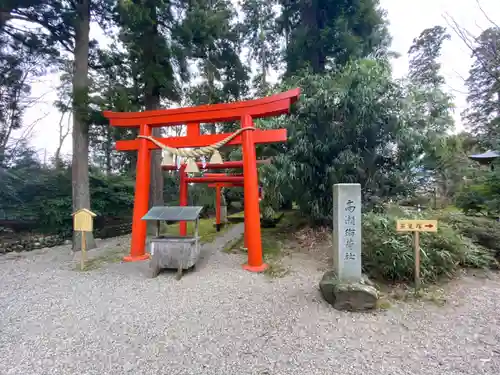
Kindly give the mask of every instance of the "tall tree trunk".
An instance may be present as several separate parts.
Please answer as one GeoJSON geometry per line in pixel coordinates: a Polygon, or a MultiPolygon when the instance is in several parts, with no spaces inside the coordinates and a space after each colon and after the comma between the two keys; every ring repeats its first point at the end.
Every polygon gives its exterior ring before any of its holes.
{"type": "MultiPolygon", "coordinates": [[[[156,20],[157,20],[156,5],[155,1],[149,0],[146,4],[149,9],[149,13],[152,21],[145,34],[145,38],[146,46],[144,52],[144,61],[148,64],[154,65],[147,70],[151,76],[145,76],[145,106],[146,110],[154,110],[160,108],[160,102],[159,85],[155,76],[150,74],[156,72],[157,66],[158,56],[156,56],[155,45],[154,41],[159,39],[159,33],[156,20]]],[[[150,201],[149,201],[150,207],[156,205],[164,205],[163,192],[163,172],[161,168],[161,150],[152,151],[151,165],[150,201]]],[[[155,128],[152,132],[153,137],[157,137],[161,136],[161,128],[155,128]]]]}
{"type": "MultiPolygon", "coordinates": [[[[75,6],[76,10],[75,25],[75,38],[73,86],[73,134],[72,177],[72,191],[73,211],[83,208],[90,209],[89,168],[89,147],[88,124],[88,69],[89,47],[90,11],[90,0],[77,0],[75,6]]],[[[86,233],[86,244],[88,249],[97,247],[92,232],[86,233]]],[[[75,233],[73,237],[73,250],[81,250],[81,233],[75,233]]]]}
{"type": "MultiPolygon", "coordinates": [[[[208,90],[208,104],[215,104],[216,99],[214,94],[215,90],[215,74],[214,70],[216,69],[212,61],[212,54],[213,52],[209,50],[206,57],[206,70],[208,90]]],[[[205,125],[210,135],[211,134],[216,134],[217,130],[217,123],[210,123],[205,125]]]]}
{"type": "Polygon", "coordinates": [[[320,73],[324,71],[325,67],[325,58],[321,41],[321,35],[320,20],[317,1],[314,0],[309,2],[304,3],[304,7],[302,10],[302,18],[308,29],[308,34],[307,39],[310,46],[305,47],[309,55],[308,62],[309,60],[313,73],[320,73]]]}
{"type": "Polygon", "coordinates": [[[105,152],[105,163],[106,175],[110,177],[112,170],[112,147],[113,141],[111,133],[112,130],[109,126],[106,130],[105,152]]]}
{"type": "MultiPolygon", "coordinates": [[[[151,165],[151,172],[150,195],[150,207],[153,206],[164,205],[163,192],[163,187],[164,183],[163,178],[163,173],[161,165],[161,150],[152,150],[151,165]]],[[[145,105],[147,110],[153,110],[159,108],[159,97],[154,95],[147,95],[145,99],[145,105]]],[[[161,128],[154,128],[151,134],[155,137],[162,137],[161,128]]]]}

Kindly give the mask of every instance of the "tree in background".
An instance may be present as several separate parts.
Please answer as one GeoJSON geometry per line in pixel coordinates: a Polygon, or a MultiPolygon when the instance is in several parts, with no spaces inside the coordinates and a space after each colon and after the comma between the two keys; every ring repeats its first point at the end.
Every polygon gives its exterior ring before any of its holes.
{"type": "Polygon", "coordinates": [[[408,77],[415,105],[419,105],[418,110],[421,114],[421,122],[414,123],[426,134],[422,142],[423,152],[422,159],[423,175],[421,190],[424,186],[436,193],[448,203],[461,186],[466,168],[469,164],[463,145],[463,136],[448,136],[447,132],[453,129],[454,123],[452,113],[454,108],[453,99],[444,89],[445,80],[441,73],[441,65],[439,61],[443,43],[451,38],[443,26],[436,26],[423,30],[414,41],[408,52],[410,60],[409,73],[408,77]]]}
{"type": "Polygon", "coordinates": [[[276,21],[277,14],[275,10],[277,2],[273,1],[251,0],[243,0],[241,6],[244,18],[242,26],[244,37],[244,44],[248,51],[247,57],[250,65],[255,62],[257,68],[251,85],[255,90],[255,96],[265,96],[270,88],[268,75],[272,69],[276,70],[282,53],[281,42],[284,38],[279,36],[276,21]]]}
{"type": "MultiPolygon", "coordinates": [[[[6,155],[18,146],[12,136],[14,131],[21,129],[24,125],[23,118],[25,111],[35,103],[38,98],[31,97],[31,85],[33,81],[43,75],[46,71],[43,62],[43,56],[35,51],[31,51],[22,47],[21,43],[14,39],[8,36],[0,34],[0,166],[7,162],[6,155]]],[[[31,129],[25,127],[24,132],[26,135],[31,129]]],[[[30,124],[31,127],[36,124],[30,124]]]]}
{"type": "MultiPolygon", "coordinates": [[[[12,3],[1,12],[0,35],[19,42],[29,51],[36,50],[65,68],[58,106],[62,113],[73,112],[75,151],[73,165],[73,204],[87,204],[91,191],[86,188],[85,174],[108,181],[120,174],[127,180],[134,173],[135,153],[114,153],[113,146],[115,139],[135,139],[136,131],[111,128],[102,116],[102,110],[129,111],[233,101],[299,86],[304,90],[301,99],[293,108],[291,117],[259,121],[258,127],[288,127],[289,141],[284,144],[258,146],[258,157],[274,157],[275,164],[261,168],[266,192],[263,204],[278,210],[283,202],[296,202],[303,213],[318,223],[329,221],[331,206],[331,185],[338,182],[362,182],[367,209],[382,201],[415,193],[419,174],[424,169],[426,181],[438,185],[443,195],[451,199],[462,189],[460,175],[469,173],[466,161],[468,136],[447,137],[446,133],[454,125],[451,116],[453,98],[445,91],[438,61],[442,45],[449,37],[444,28],[438,26],[424,30],[415,40],[410,50],[410,74],[403,80],[393,80],[389,60],[389,38],[384,13],[376,0],[306,2],[295,0],[265,2],[260,0],[242,0],[239,16],[231,1],[101,0],[58,1],[40,2],[25,0],[12,3]],[[97,48],[95,41],[88,40],[90,20],[97,20],[106,30],[113,42],[110,47],[97,48]],[[21,18],[40,29],[13,28],[13,17],[21,18]],[[282,82],[272,88],[269,78],[271,72],[285,70],[282,82]]],[[[175,176],[161,177],[158,152],[153,158],[151,204],[162,204],[163,197],[178,192],[175,176]]],[[[235,124],[214,124],[203,131],[231,131],[235,124]]],[[[201,190],[191,195],[204,200],[209,194],[201,190]]],[[[241,159],[241,149],[234,149],[229,157],[241,159]]],[[[59,156],[59,172],[65,171],[66,167],[59,156]]]]}
{"type": "Polygon", "coordinates": [[[380,54],[385,53],[390,43],[384,12],[380,9],[378,0],[347,0],[337,1],[321,0],[315,1],[284,0],[280,1],[282,8],[282,13],[278,21],[285,38],[286,48],[285,58],[287,76],[293,75],[303,69],[310,69],[314,73],[320,73],[333,66],[346,64],[349,60],[364,57],[376,51],[380,54]]]}
{"type": "Polygon", "coordinates": [[[489,149],[500,149],[500,52],[500,28],[496,27],[492,27],[483,31],[477,39],[473,52],[473,57],[474,61],[472,67],[469,72],[469,76],[466,82],[469,92],[467,99],[469,107],[464,114],[464,119],[473,133],[480,138],[482,144],[489,149]]]}
{"type": "MultiPolygon", "coordinates": [[[[136,1],[123,1],[118,3],[116,20],[120,28],[120,39],[130,57],[128,61],[135,65],[134,70],[137,75],[137,83],[142,93],[144,109],[153,110],[160,108],[162,100],[168,103],[179,102],[181,98],[180,80],[187,79],[187,71],[184,47],[181,42],[179,13],[182,9],[171,2],[160,0],[138,0],[136,1]]],[[[163,205],[163,179],[161,167],[161,152],[157,150],[152,153],[151,168],[150,205],[163,205]]],[[[153,136],[161,136],[161,129],[156,127],[153,131],[153,136]]]]}
{"type": "Polygon", "coordinates": [[[467,157],[473,153],[477,142],[468,133],[461,133],[438,138],[433,141],[431,147],[426,147],[426,152],[423,163],[430,176],[430,181],[436,193],[441,199],[440,205],[446,205],[452,203],[467,183],[467,179],[472,177],[476,174],[477,168],[474,162],[467,157]]]}
{"type": "MultiPolygon", "coordinates": [[[[73,211],[82,208],[90,208],[89,173],[89,141],[88,137],[89,121],[88,100],[90,45],[96,46],[96,42],[90,40],[89,35],[91,18],[104,27],[109,19],[110,1],[104,0],[79,0],[68,2],[61,0],[52,0],[41,2],[28,1],[19,3],[15,2],[7,9],[8,17],[2,17],[12,22],[4,24],[3,31],[12,36],[12,29],[16,30],[19,39],[29,48],[36,40],[36,46],[47,53],[52,52],[51,58],[56,60],[60,55],[59,49],[73,57],[72,94],[73,127],[72,192],[73,211]],[[20,29],[12,25],[14,19],[29,25],[20,29]]],[[[88,233],[87,243],[89,248],[95,247],[92,233],[88,233]]],[[[80,242],[76,237],[73,246],[77,250],[80,242]]]]}
{"type": "MultiPolygon", "coordinates": [[[[137,65],[130,58],[129,54],[125,51],[116,49],[100,51],[98,61],[99,68],[92,73],[90,102],[91,122],[93,126],[90,129],[90,148],[92,160],[92,164],[105,171],[108,176],[116,173],[131,174],[135,167],[137,154],[117,152],[114,148],[114,142],[118,139],[132,139],[136,137],[137,129],[110,127],[108,120],[101,114],[105,110],[110,110],[128,112],[134,112],[143,110],[144,99],[139,80],[140,76],[136,73],[137,65]]],[[[119,44],[117,39],[115,44],[119,44]]]]}
{"type": "Polygon", "coordinates": [[[440,71],[441,66],[438,60],[441,55],[442,43],[450,38],[445,28],[440,26],[436,26],[422,31],[418,38],[414,39],[413,43],[408,52],[410,60],[409,73],[409,77],[410,82],[414,87],[414,92],[418,97],[418,102],[422,104],[421,111],[426,114],[422,120],[422,126],[426,127],[430,139],[442,136],[446,131],[451,129],[454,125],[452,115],[453,107],[453,99],[449,94],[444,91],[443,86],[445,81],[440,71]]]}
{"type": "MultiPolygon", "coordinates": [[[[279,176],[269,176],[265,178],[281,187],[280,192],[283,197],[292,198],[299,206],[300,210],[314,221],[321,223],[330,222],[332,206],[331,186],[336,183],[347,183],[358,182],[362,184],[364,198],[370,207],[384,198],[407,194],[415,187],[415,171],[418,161],[416,157],[421,151],[421,140],[423,135],[418,133],[413,123],[421,119],[407,109],[414,105],[409,103],[404,88],[392,80],[389,64],[371,59],[365,59],[352,62],[334,71],[320,75],[309,75],[287,83],[291,87],[302,87],[301,98],[291,116],[266,122],[270,127],[287,127],[288,139],[284,151],[275,157],[273,169],[279,176]]],[[[269,186],[266,190],[276,191],[276,186],[269,186]]]]}
{"type": "MultiPolygon", "coordinates": [[[[242,62],[240,58],[242,43],[242,35],[241,26],[237,19],[236,10],[230,1],[194,1],[188,3],[186,10],[186,17],[183,26],[184,39],[190,50],[189,59],[192,63],[192,79],[186,91],[186,104],[193,105],[212,104],[240,100],[248,94],[248,69],[242,62]]],[[[218,127],[222,130],[229,131],[233,128],[234,124],[207,124],[201,130],[214,134],[218,127]]]]}

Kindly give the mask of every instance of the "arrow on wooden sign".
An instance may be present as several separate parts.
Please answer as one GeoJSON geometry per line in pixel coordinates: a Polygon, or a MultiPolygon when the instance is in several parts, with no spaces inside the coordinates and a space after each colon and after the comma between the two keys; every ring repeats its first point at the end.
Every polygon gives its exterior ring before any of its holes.
{"type": "Polygon", "coordinates": [[[399,232],[437,232],[437,220],[398,220],[396,230],[399,232]]]}

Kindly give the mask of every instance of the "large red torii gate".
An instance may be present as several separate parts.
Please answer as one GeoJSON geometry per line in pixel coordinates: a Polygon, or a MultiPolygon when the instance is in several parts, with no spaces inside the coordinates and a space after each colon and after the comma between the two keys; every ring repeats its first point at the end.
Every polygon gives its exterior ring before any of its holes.
{"type": "MultiPolygon", "coordinates": [[[[253,119],[280,115],[289,113],[291,104],[298,100],[301,90],[297,88],[292,90],[264,98],[239,102],[173,109],[167,109],[137,112],[120,112],[104,111],[104,116],[108,118],[111,126],[138,128],[140,136],[151,136],[152,128],[187,124],[187,136],[176,137],[155,138],[159,143],[176,148],[194,148],[208,146],[226,138],[232,134],[220,134],[200,135],[200,123],[240,121],[242,128],[253,127],[253,119]]],[[[231,140],[228,145],[243,145],[244,203],[245,228],[248,252],[248,261],[244,268],[256,272],[263,271],[267,267],[263,262],[262,251],[257,166],[255,144],[281,142],[286,141],[286,129],[258,130],[246,131],[231,140]]],[[[116,149],[120,151],[138,151],[136,175],[135,198],[133,213],[131,250],[125,261],[138,261],[148,259],[145,249],[147,225],[141,218],[146,214],[149,208],[149,194],[151,150],[160,148],[148,139],[141,139],[116,141],[116,149]]]]}

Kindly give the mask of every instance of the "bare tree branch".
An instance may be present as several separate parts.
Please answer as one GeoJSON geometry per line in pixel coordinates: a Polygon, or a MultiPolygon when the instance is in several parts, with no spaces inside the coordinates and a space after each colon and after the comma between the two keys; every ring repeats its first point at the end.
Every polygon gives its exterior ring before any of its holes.
{"type": "MultiPolygon", "coordinates": [[[[494,80],[500,84],[500,78],[495,70],[491,69],[489,62],[482,58],[476,54],[476,49],[479,43],[478,38],[469,31],[460,25],[458,23],[449,13],[445,13],[443,16],[448,25],[463,42],[470,51],[477,61],[488,75],[494,80]]],[[[495,56],[491,56],[491,62],[500,58],[500,54],[495,51],[495,56]]]]}
{"type": "Polygon", "coordinates": [[[70,112],[63,112],[62,111],[61,116],[58,127],[59,137],[59,143],[55,153],[55,164],[56,168],[60,168],[62,165],[62,161],[60,156],[62,147],[65,140],[69,134],[71,128],[70,123],[71,125],[71,116],[70,112]],[[68,121],[65,127],[63,123],[64,116],[68,113],[68,121]]]}
{"type": "Polygon", "coordinates": [[[484,10],[479,0],[476,0],[476,3],[478,7],[483,15],[488,21],[489,22],[496,28],[500,28],[500,26],[494,21],[490,18],[484,10]]]}

